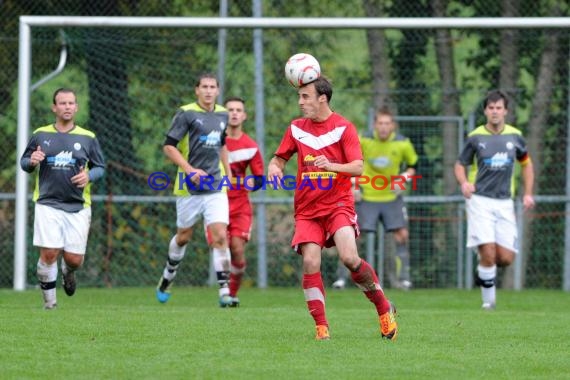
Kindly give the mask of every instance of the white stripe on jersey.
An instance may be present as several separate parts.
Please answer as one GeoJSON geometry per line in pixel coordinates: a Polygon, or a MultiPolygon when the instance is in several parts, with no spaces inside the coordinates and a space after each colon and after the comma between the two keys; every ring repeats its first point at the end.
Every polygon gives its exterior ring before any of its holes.
{"type": "Polygon", "coordinates": [[[292,124],[291,129],[293,137],[301,143],[314,149],[318,150],[331,145],[338,142],[341,138],[343,134],[347,127],[346,126],[338,127],[331,131],[325,134],[319,136],[315,136],[310,133],[304,131],[298,127],[292,124]]]}
{"type": "Polygon", "coordinates": [[[232,163],[246,161],[250,160],[254,157],[258,150],[257,148],[242,148],[244,149],[239,149],[234,151],[230,151],[229,154],[229,161],[230,165],[232,163]]]}

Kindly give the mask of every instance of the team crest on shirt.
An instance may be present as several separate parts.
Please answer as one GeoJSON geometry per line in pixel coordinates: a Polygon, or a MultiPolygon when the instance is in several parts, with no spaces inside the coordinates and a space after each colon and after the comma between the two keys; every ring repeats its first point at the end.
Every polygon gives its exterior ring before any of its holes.
{"type": "Polygon", "coordinates": [[[77,141],[74,145],[74,149],[77,151],[81,150],[81,144],[78,142],[77,141]]]}
{"type": "Polygon", "coordinates": [[[514,148],[514,144],[513,143],[509,141],[509,142],[506,143],[506,147],[508,150],[512,150],[514,148]]]}

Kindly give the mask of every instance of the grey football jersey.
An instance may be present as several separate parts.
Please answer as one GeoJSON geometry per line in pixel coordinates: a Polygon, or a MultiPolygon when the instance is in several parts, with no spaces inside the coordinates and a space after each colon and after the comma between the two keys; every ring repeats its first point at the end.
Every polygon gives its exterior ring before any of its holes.
{"type": "MultiPolygon", "coordinates": [[[[88,170],[94,167],[105,168],[105,161],[98,141],[94,133],[77,125],[70,131],[66,133],[61,133],[51,124],[35,130],[21,158],[29,159],[39,145],[45,154],[45,158],[39,165],[39,170],[36,170],[36,181],[33,198],[37,203],[63,210],[67,212],[77,212],[91,204],[90,189],[91,182],[84,188],[80,188],[71,182],[71,178],[80,172],[81,168],[88,170]]],[[[31,171],[35,169],[22,166],[24,170],[31,171]]]]}
{"type": "Polygon", "coordinates": [[[465,166],[472,165],[469,180],[475,184],[475,194],[497,199],[508,199],[514,195],[514,175],[515,160],[523,163],[529,159],[526,142],[519,130],[506,124],[502,133],[496,135],[491,133],[483,126],[478,127],[470,133],[458,161],[465,166]]]}
{"type": "Polygon", "coordinates": [[[205,171],[209,177],[204,184],[189,186],[184,182],[185,174],[181,168],[178,169],[175,185],[174,194],[179,195],[214,193],[226,189],[221,185],[220,150],[225,143],[225,137],[228,120],[228,114],[226,108],[216,104],[213,112],[207,112],[196,103],[191,103],[180,108],[174,117],[167,136],[179,142],[177,147],[191,166],[205,171]]]}

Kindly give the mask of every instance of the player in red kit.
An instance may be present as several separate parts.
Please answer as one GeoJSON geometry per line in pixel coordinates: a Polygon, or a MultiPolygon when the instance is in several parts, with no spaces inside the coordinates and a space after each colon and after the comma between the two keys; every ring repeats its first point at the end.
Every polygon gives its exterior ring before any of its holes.
{"type": "Polygon", "coordinates": [[[353,124],[340,115],[332,111],[329,104],[333,92],[331,83],[325,77],[321,77],[298,89],[298,103],[304,117],[292,121],[268,166],[268,181],[283,184],[284,169],[288,160],[297,152],[298,168],[294,200],[295,227],[292,246],[303,257],[303,289],[308,309],[316,324],[316,340],[330,339],[329,328],[325,308],[325,292],[321,272],[321,254],[323,247],[337,246],[340,260],[351,272],[351,278],[375,306],[379,317],[381,336],[394,341],[398,334],[394,308],[385,296],[374,269],[357,254],[356,238],[359,234],[354,206],[354,200],[350,186],[343,185],[347,176],[360,176],[363,169],[363,157],[356,129],[353,124]]]}
{"type": "Polygon", "coordinates": [[[255,191],[261,188],[263,182],[264,166],[262,155],[256,142],[243,131],[243,123],[247,117],[244,100],[238,97],[234,97],[226,99],[225,106],[228,111],[229,117],[226,140],[226,145],[229,152],[229,160],[232,176],[235,180],[228,192],[230,222],[228,228],[231,258],[229,287],[232,300],[230,307],[238,307],[240,302],[237,296],[246,267],[245,247],[250,238],[253,216],[253,211],[249,196],[249,191],[255,191]],[[249,166],[251,175],[246,172],[249,166]]]}

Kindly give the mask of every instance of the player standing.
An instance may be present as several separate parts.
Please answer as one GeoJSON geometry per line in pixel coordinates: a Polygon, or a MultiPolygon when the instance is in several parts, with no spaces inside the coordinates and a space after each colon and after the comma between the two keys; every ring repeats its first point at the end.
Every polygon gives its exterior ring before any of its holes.
{"type": "MultiPolygon", "coordinates": [[[[395,179],[399,181],[410,180],[415,174],[418,157],[410,139],[396,132],[396,124],[392,112],[386,108],[377,110],[375,117],[374,130],[372,135],[360,137],[364,160],[363,177],[370,180],[359,183],[355,196],[359,225],[362,231],[373,235],[377,230],[377,225],[380,221],[386,231],[393,234],[396,247],[394,262],[395,271],[390,273],[389,278],[392,287],[408,290],[412,287],[410,272],[409,234],[407,210],[402,196],[404,183],[395,184],[395,179]],[[380,189],[373,179],[377,177],[390,179],[390,183],[380,189]]],[[[345,278],[341,276],[333,285],[334,288],[344,288],[345,278]]]]}

